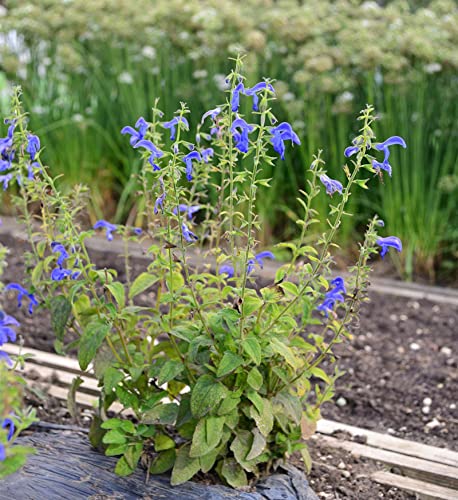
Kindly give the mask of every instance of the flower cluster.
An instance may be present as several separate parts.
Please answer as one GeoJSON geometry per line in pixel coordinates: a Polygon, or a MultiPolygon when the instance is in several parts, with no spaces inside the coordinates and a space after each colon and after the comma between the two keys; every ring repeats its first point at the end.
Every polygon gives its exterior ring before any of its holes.
{"type": "Polygon", "coordinates": [[[73,280],[75,280],[81,275],[81,271],[73,269],[68,269],[64,268],[64,264],[66,260],[70,257],[63,244],[55,241],[51,243],[51,249],[53,253],[57,253],[58,255],[57,263],[58,267],[54,268],[51,273],[51,279],[54,281],[59,281],[63,280],[68,277],[73,280]]]}
{"type": "MultiPolygon", "coordinates": [[[[15,431],[15,426],[13,420],[10,418],[4,418],[0,426],[2,430],[7,430],[7,442],[11,441],[14,435],[15,431]]],[[[0,445],[0,461],[4,461],[6,458],[6,452],[5,447],[1,442],[0,445]]]]}

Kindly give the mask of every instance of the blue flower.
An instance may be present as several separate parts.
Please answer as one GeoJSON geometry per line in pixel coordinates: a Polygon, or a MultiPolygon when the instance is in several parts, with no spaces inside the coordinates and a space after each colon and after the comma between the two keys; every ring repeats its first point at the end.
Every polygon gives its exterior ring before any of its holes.
{"type": "Polygon", "coordinates": [[[142,147],[148,150],[151,154],[149,158],[149,162],[153,168],[153,170],[157,171],[161,168],[153,161],[157,158],[161,158],[162,157],[164,153],[155,146],[151,141],[147,140],[141,140],[135,144],[133,148],[137,148],[142,147]]]}
{"type": "Polygon", "coordinates": [[[254,126],[248,124],[245,120],[241,118],[237,118],[233,123],[231,129],[235,142],[235,147],[243,153],[247,153],[249,146],[249,141],[248,134],[254,130],[254,126]]]}
{"type": "Polygon", "coordinates": [[[191,231],[189,229],[184,222],[183,224],[182,222],[182,234],[184,239],[188,242],[193,242],[198,240],[198,237],[191,231]]]}
{"type": "MultiPolygon", "coordinates": [[[[7,441],[11,441],[15,431],[15,427],[14,423],[11,418],[7,418],[3,420],[1,427],[2,429],[6,429],[8,427],[7,441]]],[[[0,443],[0,461],[4,461],[6,458],[6,450],[4,444],[0,443]]]]}
{"type": "Polygon", "coordinates": [[[201,119],[201,123],[203,123],[207,117],[211,117],[213,121],[215,121],[217,114],[218,116],[221,112],[221,108],[217,107],[204,113],[204,114],[201,119]]]}
{"type": "Polygon", "coordinates": [[[162,123],[162,127],[170,129],[170,134],[171,132],[170,139],[172,142],[175,138],[176,132],[176,126],[181,122],[184,126],[185,130],[189,130],[189,124],[186,118],[181,116],[177,116],[179,117],[175,117],[170,121],[162,123]]]}
{"type": "Polygon", "coordinates": [[[100,228],[106,229],[106,237],[108,241],[112,241],[113,240],[113,236],[112,232],[116,231],[117,227],[117,226],[108,222],[104,220],[99,220],[98,222],[97,220],[93,227],[95,229],[102,229],[100,228]]]}
{"type": "Polygon", "coordinates": [[[7,135],[5,138],[0,138],[0,154],[3,155],[6,153],[7,149],[11,148],[13,145],[13,137],[14,131],[16,124],[17,123],[13,120],[10,124],[8,128],[7,135]]]}
{"type": "Polygon", "coordinates": [[[134,233],[135,234],[139,236],[141,235],[143,231],[142,228],[138,227],[136,227],[132,228],[132,229],[134,233]]]}
{"type": "Polygon", "coordinates": [[[382,143],[376,144],[375,147],[378,150],[384,152],[384,158],[383,162],[379,162],[375,160],[372,161],[372,165],[374,169],[378,172],[382,169],[388,172],[391,177],[392,172],[392,168],[388,161],[390,154],[389,147],[393,145],[400,145],[404,148],[407,148],[405,141],[401,137],[397,136],[392,136],[382,143]]]}
{"type": "Polygon", "coordinates": [[[176,216],[179,209],[180,213],[182,212],[186,212],[187,214],[188,219],[191,220],[194,214],[195,213],[200,210],[200,206],[193,206],[184,204],[180,204],[179,206],[178,204],[178,210],[174,207],[173,212],[176,216]]]}
{"type": "Polygon", "coordinates": [[[11,290],[19,292],[17,297],[18,301],[18,307],[20,308],[22,305],[22,300],[25,295],[29,300],[29,306],[28,311],[31,315],[33,312],[33,307],[39,304],[34,295],[30,293],[20,285],[16,283],[11,283],[5,286],[5,290],[11,290]]]}
{"type": "Polygon", "coordinates": [[[70,279],[75,280],[80,276],[81,272],[68,269],[59,268],[55,268],[51,273],[51,279],[54,281],[59,281],[63,280],[68,277],[70,277],[70,279]]]}
{"type": "Polygon", "coordinates": [[[253,110],[255,111],[259,111],[258,105],[259,101],[259,97],[258,97],[257,93],[263,90],[268,89],[271,93],[275,94],[275,91],[272,85],[265,82],[261,82],[250,88],[245,89],[244,94],[248,96],[252,96],[253,98],[253,110]]]}
{"type": "Polygon", "coordinates": [[[201,155],[204,162],[207,163],[208,163],[209,159],[214,156],[214,150],[210,147],[201,151],[201,155]]]}
{"type": "Polygon", "coordinates": [[[154,207],[154,213],[157,215],[159,211],[159,207],[160,207],[162,212],[163,208],[163,204],[165,199],[165,193],[164,193],[158,197],[155,202],[154,207]]]}
{"type": "Polygon", "coordinates": [[[143,140],[148,129],[149,124],[145,120],[142,116],[137,121],[135,125],[135,129],[129,126],[125,126],[121,131],[121,134],[127,134],[131,135],[130,142],[131,146],[135,146],[135,144],[141,140],[143,140]]]}
{"type": "Polygon", "coordinates": [[[0,351],[0,361],[4,360],[3,361],[8,365],[6,366],[12,367],[13,365],[13,363],[11,359],[7,353],[1,350],[0,351]]]}
{"type": "MultiPolygon", "coordinates": [[[[16,332],[9,326],[16,326],[16,327],[20,326],[19,322],[11,316],[7,315],[2,311],[0,311],[0,346],[1,346],[8,342],[16,342],[16,332]]],[[[7,356],[7,362],[9,359],[7,356]]]]}
{"type": "Polygon", "coordinates": [[[381,252],[381,256],[383,259],[385,255],[388,251],[390,246],[394,248],[399,252],[403,251],[402,250],[402,244],[401,240],[397,237],[393,236],[383,238],[379,238],[376,240],[376,244],[382,247],[381,252]]]}
{"type": "Polygon", "coordinates": [[[247,268],[247,272],[250,273],[254,270],[254,266],[256,262],[262,270],[263,268],[263,259],[267,258],[275,260],[275,257],[273,253],[269,251],[263,251],[257,254],[256,254],[254,259],[250,259],[248,262],[247,268]]]}
{"type": "Polygon", "coordinates": [[[1,175],[0,178],[0,183],[3,183],[3,190],[5,191],[8,189],[9,183],[13,177],[13,174],[9,173],[10,174],[1,175]]]}
{"type": "Polygon", "coordinates": [[[283,161],[284,159],[285,151],[285,147],[284,140],[291,140],[294,144],[300,145],[301,143],[298,136],[292,129],[291,125],[286,122],[284,122],[275,127],[270,130],[272,135],[271,139],[274,149],[280,156],[283,161]]]}
{"type": "Polygon", "coordinates": [[[27,137],[28,142],[26,148],[26,153],[27,151],[30,155],[32,161],[35,161],[36,156],[40,149],[40,141],[37,135],[29,134],[27,137]]]}
{"type": "Polygon", "coordinates": [[[344,302],[344,295],[346,291],[343,278],[341,277],[337,277],[331,281],[331,285],[334,285],[334,288],[326,293],[323,302],[317,308],[317,310],[321,311],[328,317],[329,312],[332,311],[335,305],[336,301],[344,302]]]}
{"type": "Polygon", "coordinates": [[[351,156],[359,151],[359,146],[350,146],[346,148],[344,152],[345,157],[351,157],[351,156]]]}
{"type": "Polygon", "coordinates": [[[195,160],[201,162],[202,158],[199,152],[195,151],[190,152],[190,153],[183,157],[183,162],[185,163],[186,167],[186,177],[188,181],[191,181],[193,177],[192,178],[193,172],[193,165],[192,161],[195,160]]]}
{"type": "Polygon", "coordinates": [[[234,276],[234,270],[233,266],[229,265],[222,265],[219,269],[219,273],[217,274],[227,274],[229,278],[235,277],[234,276]]]}
{"type": "Polygon", "coordinates": [[[62,267],[64,263],[69,257],[69,255],[66,250],[64,246],[60,243],[56,242],[52,242],[51,245],[51,249],[53,253],[59,253],[59,256],[57,260],[57,264],[61,267],[62,267]]]}
{"type": "Polygon", "coordinates": [[[237,112],[239,108],[240,104],[240,93],[243,93],[245,89],[244,90],[244,86],[242,82],[240,82],[234,89],[232,93],[231,102],[231,109],[233,112],[237,112]]]}
{"type": "Polygon", "coordinates": [[[338,193],[342,194],[343,185],[338,181],[330,178],[325,174],[320,175],[320,180],[326,188],[326,193],[330,195],[331,195],[335,192],[340,192],[338,193]]]}

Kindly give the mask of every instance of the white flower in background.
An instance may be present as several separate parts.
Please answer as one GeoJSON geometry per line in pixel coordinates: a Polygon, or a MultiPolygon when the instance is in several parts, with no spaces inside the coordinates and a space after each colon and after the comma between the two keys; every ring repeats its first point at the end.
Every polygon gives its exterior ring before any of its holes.
{"type": "Polygon", "coordinates": [[[144,46],[142,49],[141,53],[144,58],[151,59],[151,60],[155,59],[156,55],[156,50],[154,47],[150,46],[144,46]]]}
{"type": "Polygon", "coordinates": [[[201,70],[195,70],[193,73],[193,78],[198,79],[205,79],[208,75],[208,74],[207,70],[203,69],[199,69],[201,70]]]}
{"type": "Polygon", "coordinates": [[[294,93],[290,92],[286,92],[282,97],[284,101],[289,102],[293,101],[296,97],[294,93]]]}
{"type": "Polygon", "coordinates": [[[124,84],[133,84],[133,80],[134,82],[132,75],[128,72],[123,72],[118,75],[118,82],[124,84]]]}
{"type": "Polygon", "coordinates": [[[76,123],[82,123],[84,120],[84,116],[78,113],[77,113],[72,116],[72,121],[74,121],[76,123]]]}
{"type": "Polygon", "coordinates": [[[0,5],[0,17],[2,17],[6,16],[7,12],[7,10],[4,6],[0,5]]]}
{"type": "Polygon", "coordinates": [[[344,104],[350,102],[352,102],[354,98],[354,94],[348,91],[346,91],[336,97],[336,103],[340,104],[344,104]]]}
{"type": "Polygon", "coordinates": [[[440,63],[434,62],[424,66],[424,71],[429,74],[432,74],[440,72],[442,70],[442,66],[440,63]]]}

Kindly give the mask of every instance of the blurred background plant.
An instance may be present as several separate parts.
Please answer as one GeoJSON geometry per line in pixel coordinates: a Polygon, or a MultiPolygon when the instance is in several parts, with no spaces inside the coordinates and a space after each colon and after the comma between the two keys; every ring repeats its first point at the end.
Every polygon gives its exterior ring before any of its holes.
{"type": "MultiPolygon", "coordinates": [[[[368,101],[381,113],[374,130],[379,138],[395,133],[405,138],[409,148],[401,156],[393,153],[392,164],[400,174],[386,180],[386,187],[375,191],[368,204],[362,205],[362,197],[353,197],[351,210],[359,216],[345,219],[340,244],[351,253],[354,231],[359,231],[371,210],[376,210],[404,243],[403,259],[395,262],[398,272],[407,279],[418,275],[434,281],[438,270],[450,277],[456,270],[458,247],[457,201],[458,177],[458,75],[458,6],[453,0],[417,1],[301,0],[145,0],[140,3],[126,0],[8,0],[0,8],[0,107],[12,82],[22,84],[25,107],[31,110],[31,125],[47,146],[42,156],[54,174],[66,173],[62,180],[68,187],[79,181],[91,185],[93,216],[128,222],[137,217],[136,201],[138,161],[119,132],[125,123],[133,123],[140,114],[148,118],[156,97],[168,116],[184,100],[199,118],[226,86],[224,78],[230,66],[229,57],[247,51],[248,86],[268,75],[277,79],[275,86],[283,107],[274,110],[280,118],[291,122],[303,141],[290,158],[275,167],[271,190],[261,195],[258,210],[264,218],[261,238],[264,245],[279,239],[297,237],[294,226],[299,206],[293,194],[305,186],[305,172],[316,149],[322,148],[332,177],[342,176],[341,153],[355,135],[354,118],[368,101]]],[[[317,199],[320,210],[324,210],[325,197],[317,199]]],[[[323,228],[317,228],[310,238],[315,239],[323,228]]]]}

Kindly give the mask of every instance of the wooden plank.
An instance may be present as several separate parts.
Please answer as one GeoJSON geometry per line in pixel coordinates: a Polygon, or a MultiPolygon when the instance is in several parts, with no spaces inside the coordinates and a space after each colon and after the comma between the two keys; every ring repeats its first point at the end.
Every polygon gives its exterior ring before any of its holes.
{"type": "Polygon", "coordinates": [[[78,361],[72,358],[53,354],[31,348],[25,347],[20,348],[19,346],[12,344],[6,344],[1,348],[9,354],[17,355],[21,352],[23,354],[30,354],[34,356],[26,362],[46,366],[53,368],[61,368],[66,371],[79,374],[83,374],[87,377],[95,378],[91,372],[84,372],[80,369],[78,361]]]}
{"type": "Polygon", "coordinates": [[[374,481],[381,484],[393,487],[417,494],[423,500],[434,500],[438,499],[443,500],[456,500],[458,497],[458,491],[448,488],[428,483],[407,477],[383,471],[378,471],[371,474],[370,478],[374,481]]]}
{"type": "MultiPolygon", "coordinates": [[[[77,374],[40,365],[34,365],[31,363],[27,363],[23,370],[18,370],[18,372],[27,378],[33,380],[33,374],[37,372],[44,381],[54,382],[54,380],[58,381],[61,384],[69,387],[72,383],[77,374]]],[[[96,395],[100,394],[100,389],[98,386],[96,379],[91,378],[79,375],[83,379],[83,383],[78,390],[96,395]]]]}
{"type": "Polygon", "coordinates": [[[405,455],[349,441],[345,441],[327,436],[320,436],[320,441],[332,447],[349,451],[355,456],[360,456],[394,466],[398,468],[407,476],[458,490],[458,468],[405,455]]]}
{"type": "Polygon", "coordinates": [[[458,453],[447,449],[427,445],[408,440],[398,438],[385,434],[379,433],[372,431],[337,422],[321,419],[317,424],[317,431],[322,434],[331,435],[335,432],[340,431],[346,432],[353,436],[362,436],[367,439],[365,444],[390,451],[447,465],[458,467],[458,453]]]}

